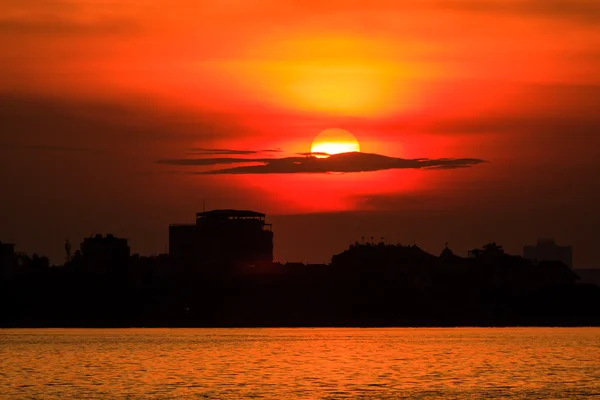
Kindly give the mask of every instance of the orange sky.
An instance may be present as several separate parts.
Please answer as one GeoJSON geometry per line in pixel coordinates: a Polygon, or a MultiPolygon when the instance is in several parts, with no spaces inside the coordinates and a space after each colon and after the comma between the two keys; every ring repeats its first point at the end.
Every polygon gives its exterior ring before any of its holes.
{"type": "MultiPolygon", "coordinates": [[[[93,229],[130,236],[140,252],[164,251],[166,223],[189,221],[205,197],[213,207],[255,208],[276,215],[342,212],[373,212],[398,217],[415,209],[445,212],[459,221],[470,211],[506,220],[503,214],[515,209],[513,233],[506,227],[488,233],[514,249],[545,234],[591,249],[590,221],[600,221],[600,213],[595,210],[598,136],[600,95],[600,4],[594,0],[518,0],[328,1],[222,0],[216,1],[0,0],[0,124],[2,149],[2,179],[16,195],[3,201],[2,211],[12,222],[0,232],[0,238],[52,253],[68,235],[73,240],[93,229]],[[400,158],[475,157],[489,162],[472,168],[443,171],[392,170],[363,173],[315,175],[190,175],[199,169],[156,164],[156,160],[194,158],[193,148],[252,150],[281,149],[273,158],[309,151],[313,138],[325,128],[344,128],[358,137],[362,151],[400,158]],[[46,217],[54,232],[34,235],[17,221],[33,221],[46,217]],[[67,208],[78,222],[67,222],[63,210],[67,208]],[[533,215],[526,221],[516,215],[533,215]]],[[[310,258],[310,250],[298,244],[310,233],[299,228],[296,237],[285,230],[297,229],[284,219],[278,228],[285,239],[276,250],[285,258],[310,258]]],[[[440,236],[453,234],[460,245],[489,232],[475,227],[465,236],[429,221],[440,236]]],[[[600,263],[590,250],[581,250],[581,264],[600,263]]],[[[319,248],[319,260],[342,245],[328,243],[319,248]]],[[[340,239],[347,243],[361,236],[359,227],[340,239]]],[[[371,230],[392,231],[384,224],[371,230]]]]}

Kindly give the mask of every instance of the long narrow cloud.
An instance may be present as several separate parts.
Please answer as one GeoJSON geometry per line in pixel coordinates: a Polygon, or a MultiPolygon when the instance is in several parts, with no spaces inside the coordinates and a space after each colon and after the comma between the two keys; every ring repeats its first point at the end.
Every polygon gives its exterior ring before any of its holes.
{"type": "Polygon", "coordinates": [[[26,149],[37,150],[58,151],[81,152],[102,152],[102,150],[97,149],[80,147],[62,146],[38,145],[31,145],[22,147],[26,149]]]}
{"type": "Polygon", "coordinates": [[[35,150],[46,151],[69,152],[99,153],[105,152],[100,149],[81,147],[68,146],[56,145],[27,145],[11,142],[0,142],[0,146],[5,149],[14,149],[35,150]]]}
{"type": "Polygon", "coordinates": [[[191,154],[204,155],[253,155],[263,153],[277,153],[282,152],[282,150],[276,149],[252,150],[221,149],[201,148],[192,148],[190,151],[191,154]]]}
{"type": "Polygon", "coordinates": [[[559,19],[572,19],[583,22],[597,23],[600,18],[600,3],[595,0],[521,0],[517,1],[499,0],[455,0],[451,1],[437,1],[428,4],[435,5],[446,8],[470,12],[499,13],[510,14],[518,16],[526,15],[559,19]]]}
{"type": "Polygon", "coordinates": [[[455,159],[451,158],[431,159],[405,159],[367,153],[354,152],[334,155],[327,158],[318,158],[309,156],[303,157],[288,157],[276,159],[262,158],[214,158],[162,160],[158,163],[179,166],[211,166],[225,164],[253,164],[215,170],[196,172],[198,174],[283,174],[306,173],[341,173],[364,172],[397,169],[453,169],[470,167],[484,162],[484,160],[472,158],[465,158],[455,159]]]}
{"type": "Polygon", "coordinates": [[[21,35],[25,34],[58,35],[120,35],[134,33],[136,29],[135,21],[127,20],[107,20],[84,24],[64,19],[57,18],[37,19],[14,19],[2,18],[0,21],[0,34],[16,34],[21,35]]]}

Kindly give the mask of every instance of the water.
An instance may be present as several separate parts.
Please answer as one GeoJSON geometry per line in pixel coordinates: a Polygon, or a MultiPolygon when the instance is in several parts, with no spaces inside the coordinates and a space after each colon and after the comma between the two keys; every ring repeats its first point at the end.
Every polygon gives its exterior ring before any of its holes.
{"type": "Polygon", "coordinates": [[[460,328],[456,329],[189,329],[57,330],[0,330],[0,399],[228,399],[251,398],[280,399],[352,399],[363,398],[386,399],[463,399],[496,398],[549,399],[585,399],[600,395],[600,328],[544,328],[498,329],[460,328]]]}

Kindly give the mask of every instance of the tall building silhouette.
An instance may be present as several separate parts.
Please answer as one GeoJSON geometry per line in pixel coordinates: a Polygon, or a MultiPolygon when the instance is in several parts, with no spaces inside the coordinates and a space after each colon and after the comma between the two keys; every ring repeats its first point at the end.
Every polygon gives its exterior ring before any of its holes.
{"type": "Polygon", "coordinates": [[[196,214],[196,224],[175,224],[169,226],[169,252],[174,262],[180,265],[193,266],[227,265],[231,266],[242,265],[251,265],[263,262],[273,262],[273,234],[270,224],[265,223],[265,214],[247,210],[213,210],[196,214]]]}
{"type": "Polygon", "coordinates": [[[558,246],[553,239],[539,239],[536,245],[530,245],[523,248],[523,258],[536,262],[551,261],[559,261],[571,268],[573,268],[573,251],[571,246],[558,246]]]}
{"type": "Polygon", "coordinates": [[[127,264],[130,256],[130,248],[128,244],[128,240],[123,238],[118,238],[111,234],[104,236],[99,234],[85,239],[80,245],[81,255],[85,264],[88,268],[108,270],[109,269],[117,269],[122,267],[127,264]]]}

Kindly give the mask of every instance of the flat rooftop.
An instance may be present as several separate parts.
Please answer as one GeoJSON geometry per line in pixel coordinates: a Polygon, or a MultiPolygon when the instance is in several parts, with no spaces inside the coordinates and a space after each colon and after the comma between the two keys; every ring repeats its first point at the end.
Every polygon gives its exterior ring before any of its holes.
{"type": "Polygon", "coordinates": [[[245,210],[224,209],[222,210],[214,210],[202,212],[196,214],[197,218],[213,218],[211,217],[220,218],[264,218],[267,214],[256,212],[257,211],[245,210]]]}

